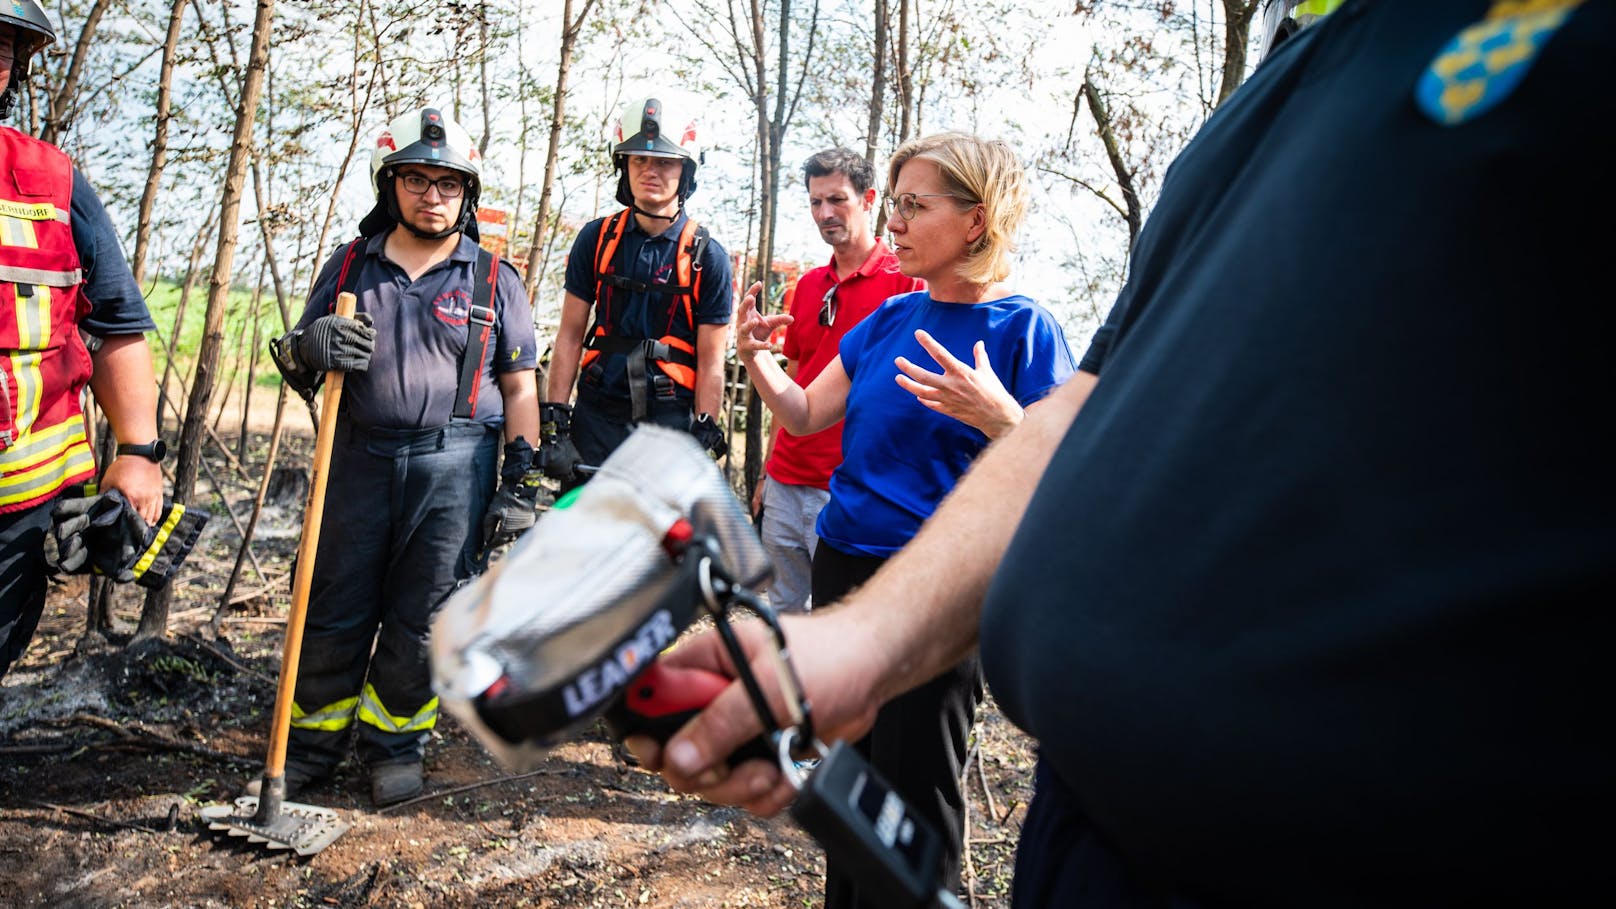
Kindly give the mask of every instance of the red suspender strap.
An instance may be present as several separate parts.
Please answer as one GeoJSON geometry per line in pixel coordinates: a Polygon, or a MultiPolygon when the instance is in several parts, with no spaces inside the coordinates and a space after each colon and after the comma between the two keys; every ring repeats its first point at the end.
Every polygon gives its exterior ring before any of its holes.
{"type": "Polygon", "coordinates": [[[483,363],[487,360],[489,346],[494,335],[497,315],[493,305],[498,273],[498,256],[480,248],[474,270],[472,302],[468,312],[467,341],[461,357],[460,373],[453,416],[460,419],[468,419],[474,417],[481,384],[480,380],[483,363]]]}
{"type": "Polygon", "coordinates": [[[337,294],[343,292],[355,293],[358,277],[358,272],[353,272],[350,280],[350,270],[361,245],[365,242],[366,238],[360,237],[351,242],[347,248],[339,274],[336,290],[329,306],[329,311],[334,312],[337,294]]]}

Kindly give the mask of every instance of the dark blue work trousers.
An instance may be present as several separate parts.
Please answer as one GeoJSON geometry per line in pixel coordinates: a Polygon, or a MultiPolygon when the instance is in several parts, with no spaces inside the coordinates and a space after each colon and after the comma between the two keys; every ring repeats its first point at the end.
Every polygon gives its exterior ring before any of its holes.
{"type": "Polygon", "coordinates": [[[44,503],[22,510],[0,514],[0,679],[4,676],[10,665],[23,654],[33,637],[44,607],[47,575],[44,553],[45,538],[51,525],[51,512],[57,499],[53,498],[44,503]]]}
{"type": "MultiPolygon", "coordinates": [[[[572,416],[571,438],[584,465],[598,467],[622,444],[638,425],[633,422],[630,403],[581,389],[572,416]]],[[[692,404],[682,401],[653,399],[649,404],[649,412],[644,422],[663,426],[686,432],[690,431],[693,413],[692,404]]]]}
{"type": "Polygon", "coordinates": [[[366,765],[418,761],[437,714],[425,642],[431,618],[448,593],[480,570],[481,519],[493,493],[500,439],[500,427],[464,421],[426,430],[366,430],[343,422],[334,447],[296,687],[288,762],[327,773],[345,756],[349,732],[357,725],[357,754],[366,765]]]}

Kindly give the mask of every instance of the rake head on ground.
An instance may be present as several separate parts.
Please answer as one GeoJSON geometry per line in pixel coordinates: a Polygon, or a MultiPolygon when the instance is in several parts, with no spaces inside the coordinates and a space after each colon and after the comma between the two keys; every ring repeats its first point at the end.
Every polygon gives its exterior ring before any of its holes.
{"type": "Polygon", "coordinates": [[[203,808],[200,813],[211,830],[224,831],[231,837],[245,837],[249,843],[260,843],[271,849],[290,849],[303,857],[318,853],[345,832],[349,825],[333,810],[309,805],[272,799],[272,804],[260,805],[259,797],[242,796],[231,805],[219,805],[203,808]]]}

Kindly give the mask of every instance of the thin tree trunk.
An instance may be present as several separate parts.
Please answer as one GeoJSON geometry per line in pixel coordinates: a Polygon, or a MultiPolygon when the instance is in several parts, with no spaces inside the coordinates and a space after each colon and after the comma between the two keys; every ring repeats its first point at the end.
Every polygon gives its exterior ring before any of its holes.
{"type": "MultiPolygon", "coordinates": [[[[241,372],[241,365],[245,355],[248,326],[247,320],[243,319],[239,324],[237,338],[228,351],[221,348],[221,366],[218,373],[226,377],[224,388],[214,415],[212,426],[214,435],[218,435],[225,415],[228,410],[231,398],[234,394],[241,372]],[[225,356],[228,355],[228,370],[225,363],[225,356]]],[[[256,305],[258,297],[254,296],[252,305],[256,305]]]]}
{"type": "MultiPolygon", "coordinates": [[[[245,560],[251,553],[251,545],[261,513],[278,454],[284,426],[284,414],[287,401],[287,387],[285,383],[280,383],[274,420],[265,461],[248,523],[242,534],[242,541],[223,593],[215,610],[211,623],[213,634],[216,638],[230,603],[245,560]]],[[[263,571],[258,569],[259,576],[263,578],[263,571]]]]}
{"type": "Polygon", "coordinates": [[[181,378],[176,365],[179,341],[183,331],[184,318],[189,298],[201,273],[201,259],[208,241],[212,237],[217,220],[217,210],[211,213],[207,222],[194,241],[185,276],[182,283],[174,317],[173,329],[167,341],[163,374],[159,386],[159,398],[157,412],[158,435],[163,435],[170,377],[181,378]]]}
{"type": "MultiPolygon", "coordinates": [[[[767,312],[772,296],[772,261],[776,187],[774,163],[777,159],[773,126],[769,113],[769,92],[762,1],[750,0],[750,34],[757,144],[759,151],[759,221],[758,256],[754,266],[753,281],[762,284],[758,304],[759,312],[767,312]]],[[[763,405],[755,387],[749,381],[746,414],[746,451],[743,469],[744,501],[750,501],[760,477],[763,457],[762,442],[763,405]]]]}
{"type": "Polygon", "coordinates": [[[100,21],[110,5],[110,0],[96,0],[84,17],[84,23],[76,42],[70,64],[51,100],[51,104],[39,137],[46,142],[59,145],[61,137],[69,130],[74,112],[74,103],[85,61],[100,21]]]}
{"type": "Polygon", "coordinates": [[[1135,186],[1133,173],[1128,168],[1121,151],[1109,110],[1094,83],[1091,72],[1086,74],[1080,90],[1096,122],[1097,131],[1112,168],[1125,204],[1124,216],[1129,230],[1128,250],[1131,254],[1143,221],[1142,206],[1135,186]]]}
{"type": "Polygon", "coordinates": [[[482,134],[478,144],[479,153],[485,157],[492,132],[491,109],[488,70],[489,38],[487,0],[479,0],[478,6],[479,56],[478,65],[481,108],[483,124],[482,134]]]}
{"type": "Polygon", "coordinates": [[[896,44],[898,82],[901,114],[898,141],[899,145],[911,138],[914,125],[915,112],[913,75],[910,63],[911,26],[910,5],[913,0],[899,0],[899,26],[896,44]]]}
{"type": "Polygon", "coordinates": [[[248,457],[250,434],[249,430],[252,395],[256,379],[256,371],[262,340],[262,310],[261,303],[263,288],[263,272],[266,268],[262,267],[255,291],[251,315],[252,325],[252,338],[249,350],[246,377],[242,399],[240,424],[237,443],[237,460],[245,464],[248,457]]]}
{"type": "Polygon", "coordinates": [[[1222,0],[1225,16],[1225,42],[1222,78],[1216,104],[1221,105],[1244,81],[1247,62],[1247,48],[1250,37],[1250,26],[1258,4],[1258,0],[1222,0]]]}
{"type": "MultiPolygon", "coordinates": [[[[222,323],[230,289],[234,256],[238,239],[242,190],[250,164],[256,112],[264,81],[274,9],[274,0],[257,0],[250,55],[242,86],[220,208],[220,228],[216,259],[211,277],[203,337],[180,442],[174,489],[175,500],[188,501],[192,496],[201,459],[202,424],[211,398],[222,337],[222,323]]],[[[172,590],[167,586],[148,594],[135,641],[159,637],[166,633],[172,590]]]]}
{"type": "Polygon", "coordinates": [[[528,268],[524,286],[530,301],[534,299],[541,269],[536,266],[545,238],[562,133],[570,67],[577,38],[596,0],[584,0],[576,18],[572,16],[573,0],[563,0],[563,32],[553,100],[546,160],[532,239],[528,255],[528,268]]]}
{"type": "Polygon", "coordinates": [[[874,44],[872,59],[872,82],[864,159],[873,166],[881,128],[885,101],[887,39],[890,29],[890,14],[888,0],[874,0],[875,11],[874,44]]]}
{"type": "Polygon", "coordinates": [[[186,0],[174,0],[164,45],[158,87],[155,118],[155,133],[152,143],[152,156],[145,185],[138,208],[136,242],[131,264],[136,284],[144,287],[145,266],[152,232],[153,211],[167,157],[169,124],[171,119],[172,80],[178,43],[183,24],[186,0]]]}

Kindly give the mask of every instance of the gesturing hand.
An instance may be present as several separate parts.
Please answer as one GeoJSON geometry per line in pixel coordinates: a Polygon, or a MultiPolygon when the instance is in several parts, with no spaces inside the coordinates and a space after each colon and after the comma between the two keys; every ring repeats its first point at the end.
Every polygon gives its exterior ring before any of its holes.
{"type": "Polygon", "coordinates": [[[988,359],[984,342],[978,341],[974,348],[975,368],[958,359],[924,330],[916,330],[915,338],[942,368],[942,373],[933,373],[900,356],[894,362],[900,372],[894,378],[901,387],[915,395],[923,405],[975,427],[992,439],[997,439],[1020,423],[1024,411],[999,380],[988,359]]]}
{"type": "Polygon", "coordinates": [[[762,315],[757,308],[757,298],[762,292],[762,282],[754,282],[748,290],[743,300],[737,336],[737,351],[743,357],[762,351],[771,351],[770,337],[777,328],[788,325],[794,320],[789,314],[762,315]]]}

